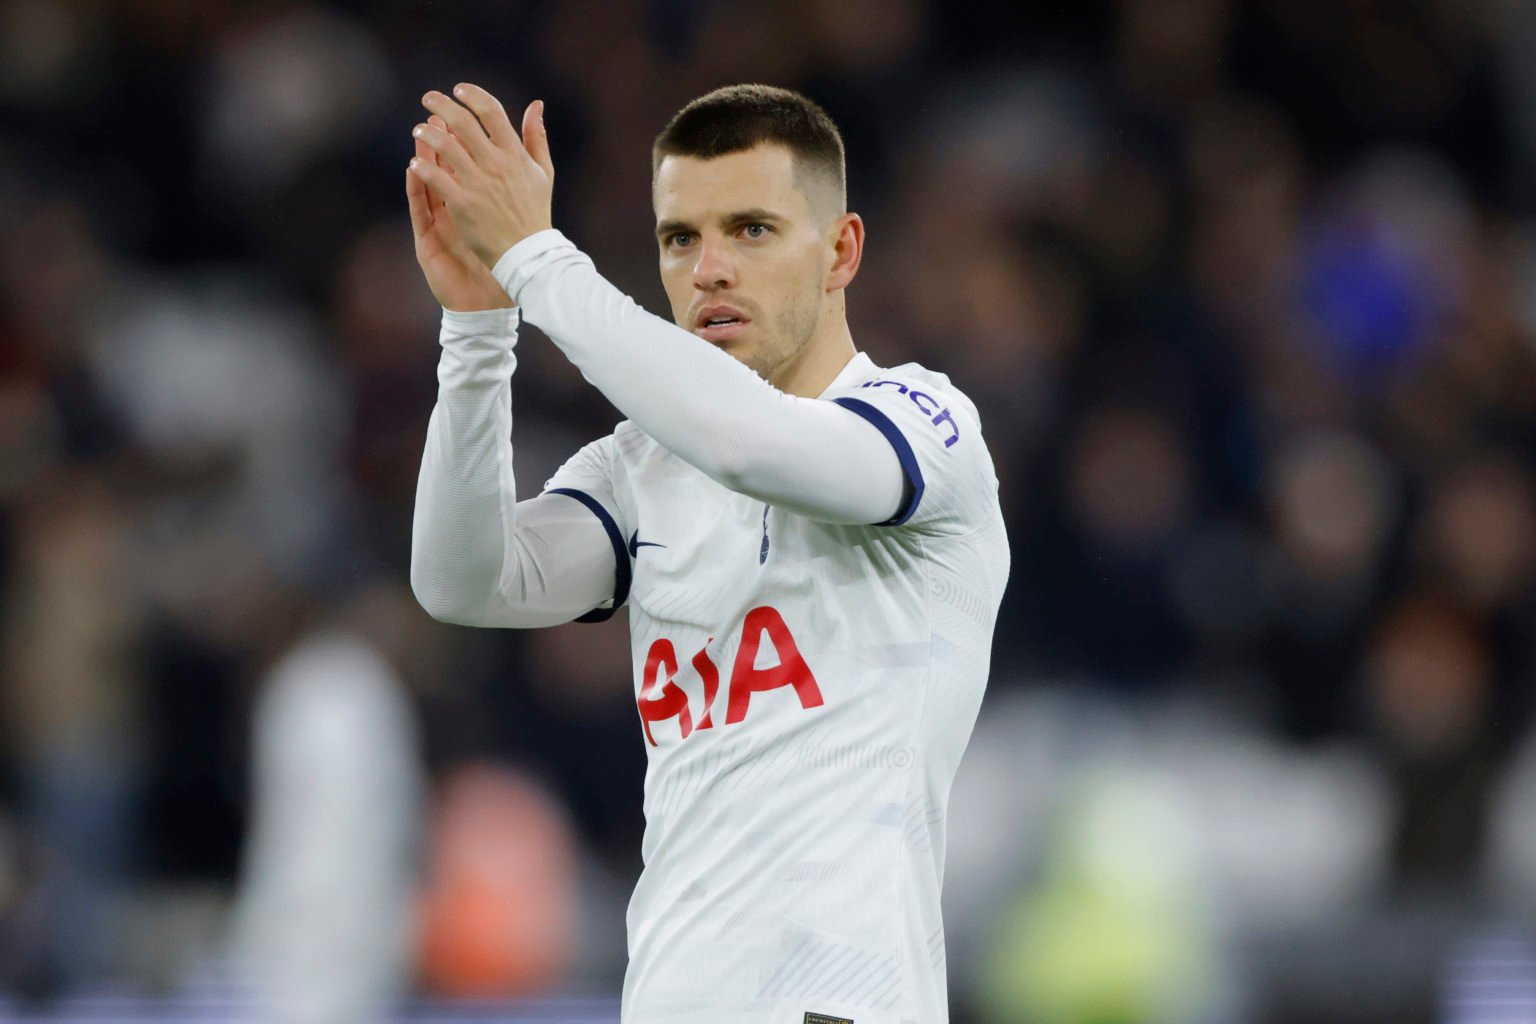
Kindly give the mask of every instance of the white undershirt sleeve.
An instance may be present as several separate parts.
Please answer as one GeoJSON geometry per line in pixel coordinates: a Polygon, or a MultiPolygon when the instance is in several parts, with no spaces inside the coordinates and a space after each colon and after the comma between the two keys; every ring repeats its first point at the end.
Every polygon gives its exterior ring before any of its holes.
{"type": "Polygon", "coordinates": [[[590,259],[556,230],[545,230],[519,242],[501,257],[492,273],[521,307],[523,317],[540,328],[615,406],[658,443],[727,488],[817,520],[846,524],[882,524],[897,514],[911,485],[891,444],[874,424],[834,402],[791,396],[771,386],[744,364],[681,327],[648,313],[599,275],[590,259]]]}
{"type": "Polygon", "coordinates": [[[419,476],[412,536],[411,586],[420,604],[436,619],[463,625],[526,627],[547,626],[571,621],[614,597],[616,570],[614,550],[603,523],[579,503],[559,494],[546,494],[518,502],[512,473],[511,392],[517,310],[497,310],[472,313],[443,312],[438,400],[431,417],[419,476]]]}

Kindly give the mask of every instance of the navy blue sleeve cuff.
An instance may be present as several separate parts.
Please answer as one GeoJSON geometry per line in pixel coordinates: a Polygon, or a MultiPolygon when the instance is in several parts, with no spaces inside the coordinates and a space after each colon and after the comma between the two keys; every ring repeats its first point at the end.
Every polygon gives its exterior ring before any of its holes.
{"type": "Polygon", "coordinates": [[[886,438],[894,449],[910,489],[910,498],[902,509],[891,519],[874,525],[887,526],[897,526],[905,524],[918,509],[925,485],[920,466],[909,442],[890,418],[872,404],[857,398],[840,397],[831,400],[835,403],[856,413],[877,428],[886,438]]]}
{"type": "Polygon", "coordinates": [[[603,505],[586,492],[571,488],[554,488],[545,493],[560,494],[573,498],[589,509],[603,525],[607,533],[615,555],[615,591],[611,608],[597,608],[573,620],[579,622],[602,622],[612,617],[627,599],[632,580],[632,570],[623,536],[615,521],[603,505]]]}

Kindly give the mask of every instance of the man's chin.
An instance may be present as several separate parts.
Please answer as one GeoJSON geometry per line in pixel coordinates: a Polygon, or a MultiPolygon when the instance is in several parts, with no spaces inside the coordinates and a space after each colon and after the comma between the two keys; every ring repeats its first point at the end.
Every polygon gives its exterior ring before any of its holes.
{"type": "Polygon", "coordinates": [[[770,373],[771,368],[761,365],[760,353],[753,345],[745,344],[738,340],[733,340],[716,344],[716,347],[730,355],[766,380],[771,380],[770,373]]]}
{"type": "Polygon", "coordinates": [[[716,340],[705,337],[697,332],[693,332],[714,347],[730,355],[766,380],[770,380],[771,368],[762,366],[760,358],[761,348],[748,338],[738,336],[716,340]]]}

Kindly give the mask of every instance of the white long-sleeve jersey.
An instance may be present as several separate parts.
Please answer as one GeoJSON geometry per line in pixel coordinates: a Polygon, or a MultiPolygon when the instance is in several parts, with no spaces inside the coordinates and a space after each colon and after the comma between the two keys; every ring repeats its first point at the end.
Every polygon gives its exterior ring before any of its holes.
{"type": "Polygon", "coordinates": [[[521,309],[629,419],[573,456],[536,497],[518,501],[512,484],[511,381],[517,310],[444,315],[439,395],[422,464],[413,536],[412,587],[429,612],[447,621],[486,626],[542,626],[630,609],[636,705],[646,752],[644,870],[628,909],[629,958],[622,1013],[625,1024],[932,1024],[948,1020],[940,897],[948,792],[985,688],[993,627],[1010,560],[993,471],[974,406],[943,377],[912,364],[886,370],[857,354],[817,400],[779,393],[740,362],[679,327],[646,313],[610,285],[557,231],[519,242],[494,269],[521,309]]]}

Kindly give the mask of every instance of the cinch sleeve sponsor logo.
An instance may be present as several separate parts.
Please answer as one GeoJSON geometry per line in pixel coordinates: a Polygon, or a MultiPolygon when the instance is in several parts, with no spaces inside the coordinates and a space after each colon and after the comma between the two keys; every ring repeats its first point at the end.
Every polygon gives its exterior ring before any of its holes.
{"type": "Polygon", "coordinates": [[[898,393],[907,395],[912,402],[929,418],[936,428],[947,424],[951,434],[944,442],[946,449],[952,446],[959,440],[960,432],[948,408],[940,408],[939,402],[930,395],[894,380],[879,379],[865,382],[861,387],[866,388],[889,386],[898,389],[898,393]]]}

